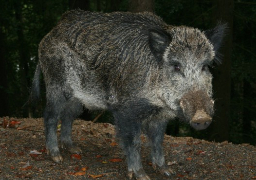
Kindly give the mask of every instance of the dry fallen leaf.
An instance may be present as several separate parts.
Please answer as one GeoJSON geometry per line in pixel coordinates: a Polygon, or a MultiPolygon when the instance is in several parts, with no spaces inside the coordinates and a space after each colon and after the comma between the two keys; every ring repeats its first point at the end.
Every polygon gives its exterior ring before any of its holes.
{"type": "Polygon", "coordinates": [[[32,169],[32,166],[28,166],[24,168],[21,168],[21,170],[27,170],[32,169]]]}
{"type": "Polygon", "coordinates": [[[248,168],[253,169],[251,168],[256,168],[256,166],[250,166],[249,164],[248,168]]]}
{"type": "Polygon", "coordinates": [[[27,178],[25,179],[31,179],[32,177],[33,176],[29,173],[24,174],[22,173],[17,173],[16,176],[18,178],[23,179],[27,178]]]}
{"type": "Polygon", "coordinates": [[[122,159],[118,158],[115,158],[113,159],[108,160],[111,162],[119,162],[124,161],[122,159]]]}
{"type": "Polygon", "coordinates": [[[105,123],[102,125],[106,128],[110,125],[105,123]]]}
{"type": "Polygon", "coordinates": [[[77,166],[73,169],[78,172],[67,172],[68,176],[69,175],[81,176],[86,174],[86,170],[89,168],[87,166],[80,168],[77,166]]]}
{"type": "Polygon", "coordinates": [[[177,174],[178,177],[183,177],[185,176],[181,174],[177,174]]]}
{"type": "Polygon", "coordinates": [[[196,154],[198,155],[202,154],[203,155],[207,152],[203,151],[199,150],[199,152],[198,150],[196,154]]]}
{"type": "Polygon", "coordinates": [[[94,179],[98,178],[103,177],[102,173],[101,175],[95,175],[89,174],[89,177],[92,177],[94,179]]]}
{"type": "Polygon", "coordinates": [[[171,144],[171,147],[177,147],[181,145],[178,144],[171,144]]]}
{"type": "Polygon", "coordinates": [[[12,152],[7,152],[6,155],[8,157],[16,157],[16,154],[12,152]]]}
{"type": "Polygon", "coordinates": [[[29,154],[32,155],[30,154],[37,155],[41,155],[43,153],[36,150],[32,150],[32,152],[31,150],[29,154]]]}
{"type": "Polygon", "coordinates": [[[79,154],[72,154],[71,157],[71,159],[76,159],[81,160],[81,155],[79,154]]]}
{"type": "Polygon", "coordinates": [[[89,168],[87,167],[83,167],[82,166],[81,171],[85,171],[89,168]]]}
{"type": "Polygon", "coordinates": [[[225,166],[229,169],[234,169],[236,167],[232,165],[230,165],[229,164],[225,166]]]}
{"type": "Polygon", "coordinates": [[[113,142],[109,145],[113,146],[117,146],[118,144],[115,142],[113,142]]]}
{"type": "Polygon", "coordinates": [[[57,129],[57,131],[60,131],[61,129],[61,124],[58,124],[57,129]]]}
{"type": "Polygon", "coordinates": [[[25,153],[23,151],[19,151],[18,154],[19,156],[23,156],[25,153]]]}
{"type": "Polygon", "coordinates": [[[21,166],[21,170],[27,170],[32,169],[32,167],[29,162],[29,160],[22,168],[21,166]]]}
{"type": "Polygon", "coordinates": [[[1,126],[2,124],[3,128],[17,128],[21,123],[21,121],[14,120],[10,120],[8,117],[8,121],[5,117],[1,123],[1,126]]]}
{"type": "Polygon", "coordinates": [[[73,169],[76,171],[80,171],[80,167],[77,166],[73,169]]]}
{"type": "Polygon", "coordinates": [[[191,161],[192,159],[193,158],[189,157],[185,159],[188,161],[191,161]]]}
{"type": "Polygon", "coordinates": [[[46,153],[47,151],[48,150],[44,147],[43,149],[39,150],[39,152],[46,153]]]}
{"type": "Polygon", "coordinates": [[[167,165],[170,166],[178,164],[177,161],[171,161],[173,162],[168,162],[167,165]]]}
{"type": "Polygon", "coordinates": [[[142,142],[146,142],[146,137],[142,135],[141,137],[140,137],[142,142]]]}
{"type": "Polygon", "coordinates": [[[74,175],[76,173],[74,172],[67,172],[68,175],[74,175]]]}
{"type": "Polygon", "coordinates": [[[40,156],[37,154],[31,154],[29,155],[33,158],[40,156]]]}
{"type": "Polygon", "coordinates": [[[77,171],[79,172],[75,172],[74,175],[77,176],[81,176],[86,174],[86,172],[84,171],[77,171]]]}
{"type": "Polygon", "coordinates": [[[31,156],[34,160],[39,161],[44,160],[44,157],[42,156],[42,152],[39,152],[42,150],[39,151],[35,150],[31,150],[33,151],[30,151],[29,156],[30,154],[30,158],[31,156]]]}
{"type": "Polygon", "coordinates": [[[103,156],[101,155],[96,155],[96,158],[101,158],[103,156]]]}
{"type": "Polygon", "coordinates": [[[22,123],[20,121],[12,120],[11,122],[10,120],[9,127],[12,128],[17,128],[18,125],[22,123]]]}
{"type": "Polygon", "coordinates": [[[18,127],[17,130],[23,130],[32,126],[28,125],[28,126],[18,127]]]}
{"type": "Polygon", "coordinates": [[[108,142],[112,142],[112,140],[110,139],[104,139],[108,142]]]}

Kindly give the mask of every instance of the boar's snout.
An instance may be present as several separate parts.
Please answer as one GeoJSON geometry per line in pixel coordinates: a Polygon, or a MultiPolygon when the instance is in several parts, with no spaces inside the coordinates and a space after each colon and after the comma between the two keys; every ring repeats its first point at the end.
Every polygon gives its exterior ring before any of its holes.
{"type": "Polygon", "coordinates": [[[212,122],[212,118],[203,110],[197,110],[195,114],[190,122],[190,124],[194,129],[198,130],[202,130],[207,128],[211,123],[212,122]]]}
{"type": "Polygon", "coordinates": [[[192,127],[197,130],[201,130],[205,129],[210,125],[212,121],[213,109],[214,102],[205,92],[200,90],[201,91],[192,91],[187,93],[181,98],[180,105],[181,108],[185,117],[189,122],[192,127]]]}

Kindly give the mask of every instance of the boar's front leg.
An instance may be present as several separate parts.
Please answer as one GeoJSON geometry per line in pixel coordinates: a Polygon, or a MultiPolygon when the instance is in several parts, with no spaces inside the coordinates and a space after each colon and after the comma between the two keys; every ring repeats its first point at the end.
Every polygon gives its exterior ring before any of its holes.
{"type": "Polygon", "coordinates": [[[166,167],[163,149],[162,145],[163,143],[164,135],[168,121],[155,120],[151,120],[146,123],[145,122],[143,129],[147,132],[145,132],[148,137],[151,147],[151,155],[153,167],[155,170],[159,170],[161,174],[168,176],[169,176],[174,173],[173,172],[167,165],[166,167]]]}
{"type": "Polygon", "coordinates": [[[142,166],[141,160],[140,149],[141,120],[139,120],[138,112],[137,114],[135,109],[133,112],[134,108],[130,107],[133,105],[119,109],[113,112],[116,122],[117,136],[120,140],[120,144],[126,156],[128,167],[128,176],[131,180],[134,175],[136,179],[141,180],[150,180],[150,179],[145,172],[142,166]]]}

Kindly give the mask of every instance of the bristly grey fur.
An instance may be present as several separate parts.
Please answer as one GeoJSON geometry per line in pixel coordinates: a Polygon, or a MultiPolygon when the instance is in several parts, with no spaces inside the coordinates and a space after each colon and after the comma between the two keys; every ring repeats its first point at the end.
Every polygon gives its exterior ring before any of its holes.
{"type": "Polygon", "coordinates": [[[41,69],[39,64],[37,64],[36,69],[35,71],[33,80],[31,90],[30,96],[28,102],[32,104],[34,107],[36,103],[39,100],[40,96],[40,79],[41,69]]]}
{"type": "Polygon", "coordinates": [[[215,58],[220,45],[225,27],[219,26],[212,30],[203,32],[195,28],[183,26],[169,26],[159,17],[151,13],[131,13],[117,12],[108,14],[76,10],[65,13],[55,28],[44,37],[39,46],[39,61],[33,82],[32,97],[39,97],[39,82],[40,68],[43,73],[46,86],[46,94],[47,102],[44,115],[46,142],[47,149],[55,162],[59,162],[63,160],[58,148],[56,131],[58,119],[62,119],[61,143],[73,153],[79,153],[80,149],[74,145],[71,139],[72,122],[82,111],[83,106],[91,110],[98,109],[105,109],[112,112],[116,122],[117,136],[124,151],[127,156],[129,178],[134,174],[136,178],[149,179],[142,167],[140,153],[140,135],[143,131],[148,137],[152,148],[152,159],[153,167],[166,175],[171,175],[172,170],[165,165],[164,155],[162,144],[165,130],[168,120],[179,116],[187,121],[196,129],[204,129],[210,124],[213,111],[212,88],[212,76],[208,68],[215,58]]]}

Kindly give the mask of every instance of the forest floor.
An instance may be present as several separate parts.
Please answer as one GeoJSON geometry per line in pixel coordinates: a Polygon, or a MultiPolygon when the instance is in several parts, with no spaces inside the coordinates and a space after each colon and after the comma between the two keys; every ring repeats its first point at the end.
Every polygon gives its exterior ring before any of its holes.
{"type": "MultiPolygon", "coordinates": [[[[94,123],[90,121],[75,120],[73,128],[73,140],[83,151],[81,155],[71,154],[61,149],[64,160],[63,164],[57,164],[53,162],[47,154],[45,148],[45,139],[43,129],[43,119],[19,119],[5,117],[7,118],[0,118],[0,180],[11,179],[70,179],[107,179],[120,180],[127,179],[127,170],[125,158],[115,138],[115,129],[113,125],[106,123],[94,123]]],[[[175,174],[168,178],[154,171],[150,162],[150,152],[147,143],[147,139],[143,136],[141,137],[143,144],[142,149],[143,165],[146,172],[152,180],[173,179],[207,179],[211,180],[222,179],[256,179],[256,147],[246,144],[241,144],[237,145],[227,142],[218,143],[195,139],[188,137],[171,137],[166,135],[164,141],[164,146],[166,161],[168,165],[174,170],[175,174]]]]}

